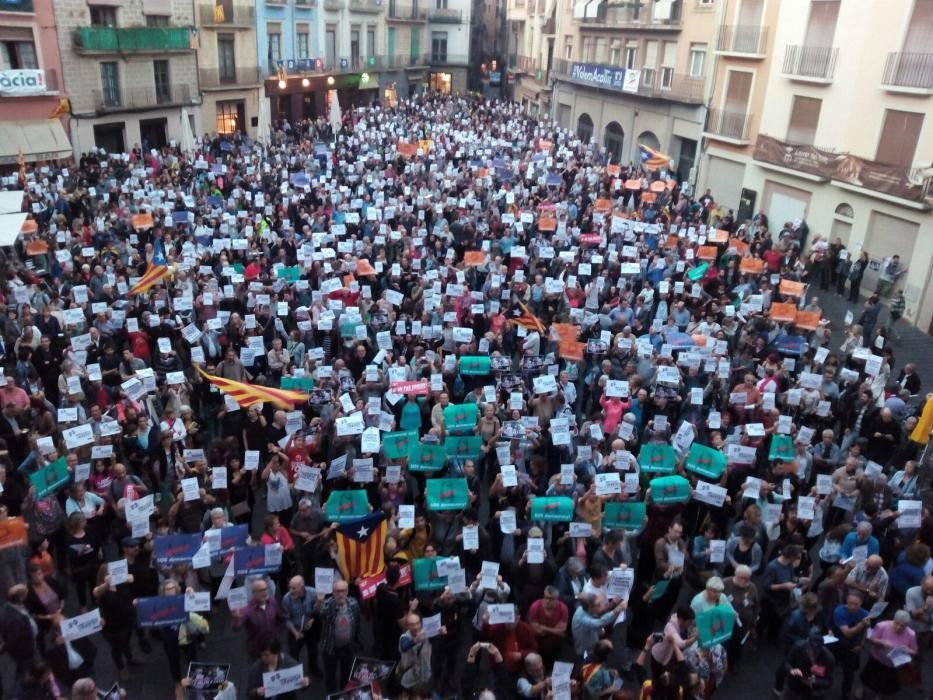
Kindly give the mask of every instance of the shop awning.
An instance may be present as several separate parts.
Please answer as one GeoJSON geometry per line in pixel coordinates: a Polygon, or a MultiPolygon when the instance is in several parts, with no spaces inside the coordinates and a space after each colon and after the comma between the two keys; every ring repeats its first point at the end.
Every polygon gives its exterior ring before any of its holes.
{"type": "Polygon", "coordinates": [[[72,157],[72,146],[60,121],[54,119],[35,121],[12,121],[4,122],[0,134],[0,164],[15,164],[21,149],[26,162],[63,159],[72,157]]]}
{"type": "Polygon", "coordinates": [[[13,245],[20,234],[24,223],[27,217],[27,213],[12,213],[0,215],[0,247],[13,245]]]}

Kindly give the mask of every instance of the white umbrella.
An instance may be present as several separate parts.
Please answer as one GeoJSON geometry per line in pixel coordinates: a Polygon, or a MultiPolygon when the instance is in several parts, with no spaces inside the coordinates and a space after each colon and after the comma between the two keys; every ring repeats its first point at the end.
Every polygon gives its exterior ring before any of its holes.
{"type": "Polygon", "coordinates": [[[270,122],[268,110],[268,99],[264,96],[260,96],[259,103],[258,130],[258,140],[265,145],[270,144],[270,122]]]}
{"type": "Polygon", "coordinates": [[[186,108],[182,108],[180,116],[181,126],[181,148],[186,154],[191,155],[195,149],[195,141],[190,122],[188,112],[186,108]]]}
{"type": "Polygon", "coordinates": [[[334,132],[335,138],[341,127],[342,121],[342,115],[336,90],[330,90],[329,95],[330,103],[329,122],[333,132],[334,132]]]}

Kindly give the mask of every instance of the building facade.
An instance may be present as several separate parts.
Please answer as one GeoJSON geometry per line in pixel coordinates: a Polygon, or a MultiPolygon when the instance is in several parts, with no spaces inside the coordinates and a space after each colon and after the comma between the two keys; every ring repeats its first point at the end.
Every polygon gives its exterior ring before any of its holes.
{"type": "Polygon", "coordinates": [[[551,79],[556,38],[557,17],[560,12],[557,0],[507,0],[507,39],[510,97],[515,101],[521,103],[526,111],[533,116],[552,114],[553,83],[551,79]]]}
{"type": "MultiPolygon", "coordinates": [[[[933,124],[928,117],[933,96],[933,0],[907,0],[898,3],[868,4],[821,0],[799,3],[730,1],[728,22],[748,27],[758,15],[757,5],[762,5],[762,25],[773,38],[756,47],[766,57],[729,57],[718,65],[707,135],[709,147],[701,179],[717,199],[738,207],[741,215],[763,210],[773,231],[795,218],[806,218],[811,234],[840,238],[854,256],[867,251],[871,262],[861,289],[867,294],[874,290],[882,260],[897,252],[909,269],[898,281],[907,301],[906,317],[928,331],[933,320],[933,221],[930,194],[933,154],[933,124]]],[[[756,32],[744,30],[722,45],[747,52],[755,49],[756,32]]]]}
{"type": "Polygon", "coordinates": [[[71,146],[61,116],[68,112],[61,102],[65,95],[61,80],[62,70],[51,0],[5,0],[0,6],[0,168],[7,169],[16,165],[20,152],[27,163],[71,157],[71,146]]]}
{"type": "MultiPolygon", "coordinates": [[[[202,93],[201,126],[206,133],[232,134],[238,131],[253,137],[258,136],[258,123],[260,115],[260,99],[263,98],[263,70],[257,60],[256,14],[257,4],[240,0],[195,0],[195,17],[199,33],[199,46],[197,54],[199,81],[202,93]]],[[[297,21],[286,23],[288,27],[295,27],[296,36],[300,36],[302,24],[297,21]]],[[[304,24],[306,43],[312,23],[304,24]]]]}
{"type": "Polygon", "coordinates": [[[55,0],[53,4],[65,84],[71,98],[71,139],[76,156],[96,146],[119,154],[135,147],[156,148],[183,138],[182,118],[186,119],[193,133],[200,131],[200,94],[196,50],[199,45],[199,33],[195,25],[191,0],[68,0],[55,0]]]}

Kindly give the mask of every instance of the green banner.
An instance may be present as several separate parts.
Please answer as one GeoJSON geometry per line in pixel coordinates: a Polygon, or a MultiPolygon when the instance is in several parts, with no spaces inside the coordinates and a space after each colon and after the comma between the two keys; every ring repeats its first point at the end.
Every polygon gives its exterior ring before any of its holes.
{"type": "Polygon", "coordinates": [[[686,273],[686,277],[695,282],[700,280],[705,274],[709,267],[708,263],[705,262],[700,265],[690,270],[686,273]]]}
{"type": "Polygon", "coordinates": [[[461,510],[469,505],[469,491],[466,478],[448,478],[444,479],[426,479],[426,486],[427,508],[432,511],[453,510],[461,510]]]}
{"type": "Polygon", "coordinates": [[[646,503],[639,501],[631,501],[627,502],[607,502],[604,507],[602,527],[610,529],[621,529],[638,532],[642,530],[646,514],[646,503]]]}
{"type": "Polygon", "coordinates": [[[489,356],[462,356],[459,361],[460,375],[486,375],[490,374],[490,366],[491,360],[489,356]]]}
{"type": "Polygon", "coordinates": [[[657,580],[654,584],[654,589],[651,596],[651,601],[656,601],[663,597],[667,590],[670,583],[671,579],[664,578],[657,580]]]}
{"type": "Polygon", "coordinates": [[[399,459],[408,457],[412,447],[419,443],[419,435],[417,430],[407,430],[385,433],[382,437],[382,445],[385,456],[390,459],[399,459]]]}
{"type": "Polygon", "coordinates": [[[564,496],[559,496],[555,497],[537,497],[532,500],[531,509],[531,521],[558,522],[569,522],[573,519],[574,505],[572,498],[564,496]]]}
{"type": "Polygon", "coordinates": [[[413,567],[414,586],[416,591],[427,591],[442,590],[447,584],[447,577],[439,575],[437,569],[437,562],[442,559],[439,557],[431,557],[429,558],[418,558],[413,561],[413,567]]]}
{"type": "Polygon", "coordinates": [[[709,478],[718,479],[722,474],[726,466],[727,461],[725,455],[721,452],[712,448],[695,442],[691,447],[686,460],[685,469],[709,478]]]}
{"type": "Polygon", "coordinates": [[[341,338],[356,338],[357,328],[362,323],[355,321],[348,321],[346,322],[341,322],[339,328],[341,338]]]}
{"type": "Polygon", "coordinates": [[[690,499],[690,482],[684,477],[677,475],[670,475],[657,478],[651,480],[649,486],[651,490],[651,501],[659,504],[685,502],[690,499]]]}
{"type": "Polygon", "coordinates": [[[464,460],[468,459],[475,460],[479,460],[482,456],[482,447],[484,443],[482,436],[450,436],[445,439],[443,445],[449,458],[464,460]]]}
{"type": "Polygon", "coordinates": [[[324,507],[325,519],[331,522],[345,522],[363,517],[369,513],[369,504],[366,490],[358,490],[342,491],[338,490],[331,493],[324,507]]]}
{"type": "Polygon", "coordinates": [[[314,389],[315,381],[313,377],[295,377],[283,376],[281,379],[280,388],[290,390],[309,391],[314,389]]]}
{"type": "Polygon", "coordinates": [[[769,460],[774,460],[789,461],[794,459],[795,452],[792,438],[787,435],[780,435],[774,434],[772,438],[769,453],[769,460]]]}
{"type": "Polygon", "coordinates": [[[276,275],[278,279],[283,279],[289,282],[296,282],[300,279],[302,272],[302,267],[295,265],[297,266],[287,267],[277,269],[276,275]]]}
{"type": "Polygon", "coordinates": [[[445,430],[447,434],[455,434],[471,433],[474,431],[478,417],[478,408],[476,404],[463,404],[455,405],[451,404],[443,409],[445,430]]]}
{"type": "Polygon", "coordinates": [[[411,446],[408,456],[409,462],[409,471],[416,472],[431,472],[440,470],[444,468],[447,458],[447,454],[444,445],[416,443],[411,446]]]}
{"type": "Polygon", "coordinates": [[[35,498],[40,499],[69,483],[71,479],[71,475],[67,467],[67,462],[65,457],[61,457],[30,475],[31,486],[35,488],[35,498]]]}
{"type": "Polygon", "coordinates": [[[700,648],[707,648],[728,640],[732,635],[736,618],[736,612],[726,605],[720,605],[697,615],[695,621],[700,648]]]}
{"type": "Polygon", "coordinates": [[[676,465],[676,453],[673,447],[668,444],[662,444],[650,443],[642,446],[638,457],[638,461],[642,472],[669,474],[673,473],[676,465]]]}

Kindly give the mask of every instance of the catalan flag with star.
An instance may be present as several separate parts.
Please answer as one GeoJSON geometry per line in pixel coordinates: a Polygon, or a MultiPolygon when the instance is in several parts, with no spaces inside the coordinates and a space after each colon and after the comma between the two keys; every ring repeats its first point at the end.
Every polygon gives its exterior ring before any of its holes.
{"type": "Polygon", "coordinates": [[[643,144],[639,144],[641,162],[644,167],[652,171],[664,169],[669,169],[672,158],[660,151],[654,149],[643,144]]]}
{"type": "Polygon", "coordinates": [[[335,534],[338,550],[337,563],[345,580],[350,581],[359,577],[370,577],[382,573],[385,568],[384,548],[388,532],[388,525],[383,511],[376,511],[362,518],[340,524],[335,534]]]}
{"type": "Polygon", "coordinates": [[[158,246],[152,259],[143,275],[129,291],[129,295],[136,295],[144,293],[148,291],[155,285],[170,275],[170,269],[160,246],[158,246]]]}
{"type": "Polygon", "coordinates": [[[511,319],[512,322],[529,330],[538,332],[542,336],[546,336],[546,330],[544,324],[531,311],[524,303],[518,301],[521,313],[511,319]]]}
{"type": "Polygon", "coordinates": [[[236,400],[241,407],[245,408],[258,403],[268,402],[283,410],[292,410],[296,403],[305,402],[309,399],[308,393],[268,387],[240,382],[209,374],[199,367],[197,367],[198,372],[211,383],[236,400]]]}

